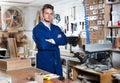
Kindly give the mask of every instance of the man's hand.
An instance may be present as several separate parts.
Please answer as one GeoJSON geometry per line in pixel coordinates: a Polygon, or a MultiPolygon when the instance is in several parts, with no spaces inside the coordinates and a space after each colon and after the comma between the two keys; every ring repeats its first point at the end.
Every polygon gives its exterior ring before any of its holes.
{"type": "Polygon", "coordinates": [[[58,34],[57,38],[61,38],[63,36],[60,34],[58,34]]]}
{"type": "Polygon", "coordinates": [[[46,39],[44,40],[53,44],[55,44],[55,41],[52,39],[46,39]]]}
{"type": "Polygon", "coordinates": [[[52,43],[52,40],[50,39],[45,39],[46,41],[52,43]]]}

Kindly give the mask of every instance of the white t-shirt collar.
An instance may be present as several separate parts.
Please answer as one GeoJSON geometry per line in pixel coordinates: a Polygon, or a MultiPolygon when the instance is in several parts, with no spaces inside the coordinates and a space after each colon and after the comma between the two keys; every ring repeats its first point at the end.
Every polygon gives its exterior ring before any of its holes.
{"type": "Polygon", "coordinates": [[[49,25],[47,25],[43,20],[42,23],[47,27],[48,27],[49,30],[51,30],[49,25]]]}

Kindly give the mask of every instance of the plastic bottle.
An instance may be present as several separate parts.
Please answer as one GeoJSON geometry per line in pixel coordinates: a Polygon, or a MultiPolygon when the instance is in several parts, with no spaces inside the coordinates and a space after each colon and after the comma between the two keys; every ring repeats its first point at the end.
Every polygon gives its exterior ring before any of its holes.
{"type": "Polygon", "coordinates": [[[114,26],[118,26],[119,15],[117,11],[112,11],[111,15],[112,13],[112,25],[114,26]]]}

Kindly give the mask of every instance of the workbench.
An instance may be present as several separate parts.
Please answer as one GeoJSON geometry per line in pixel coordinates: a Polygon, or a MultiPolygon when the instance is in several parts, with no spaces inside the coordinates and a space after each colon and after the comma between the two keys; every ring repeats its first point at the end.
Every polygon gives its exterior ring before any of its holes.
{"type": "Polygon", "coordinates": [[[99,72],[101,71],[96,71],[90,68],[84,67],[86,66],[77,65],[75,66],[74,67],[74,80],[78,79],[79,77],[84,78],[88,80],[92,80],[97,82],[94,83],[114,83],[112,81],[113,79],[112,74],[119,73],[120,73],[120,68],[119,70],[117,69],[112,68],[108,70],[103,71],[99,72]]]}
{"type": "Polygon", "coordinates": [[[73,53],[61,51],[61,59],[64,60],[65,60],[66,65],[65,63],[66,69],[66,77],[68,80],[69,76],[69,72],[68,71],[69,67],[69,63],[70,61],[80,63],[80,61],[76,56],[75,58],[73,53]]]}
{"type": "MultiPolygon", "coordinates": [[[[49,74],[49,72],[43,71],[43,70],[31,67],[30,68],[26,68],[17,70],[7,71],[0,71],[1,72],[10,76],[11,76],[12,80],[12,83],[25,83],[30,81],[30,79],[34,77],[36,72],[37,73],[49,74]]],[[[53,79],[49,82],[45,80],[44,83],[75,83],[71,81],[66,79],[67,80],[61,81],[57,79],[59,78],[54,78],[56,79],[53,79]]]]}

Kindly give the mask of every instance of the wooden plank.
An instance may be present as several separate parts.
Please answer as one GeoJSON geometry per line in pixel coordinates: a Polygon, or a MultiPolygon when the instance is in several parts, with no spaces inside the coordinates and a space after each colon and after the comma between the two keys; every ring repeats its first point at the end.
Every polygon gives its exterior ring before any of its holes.
{"type": "Polygon", "coordinates": [[[9,59],[0,59],[0,70],[4,70],[7,71],[21,69],[31,67],[31,59],[24,59],[16,58],[13,58],[9,59]]]}
{"type": "Polygon", "coordinates": [[[9,33],[18,33],[18,30],[15,30],[11,29],[6,31],[9,33]]]}
{"type": "Polygon", "coordinates": [[[17,57],[17,50],[16,39],[14,38],[8,38],[8,45],[10,53],[10,57],[17,57]]]}

